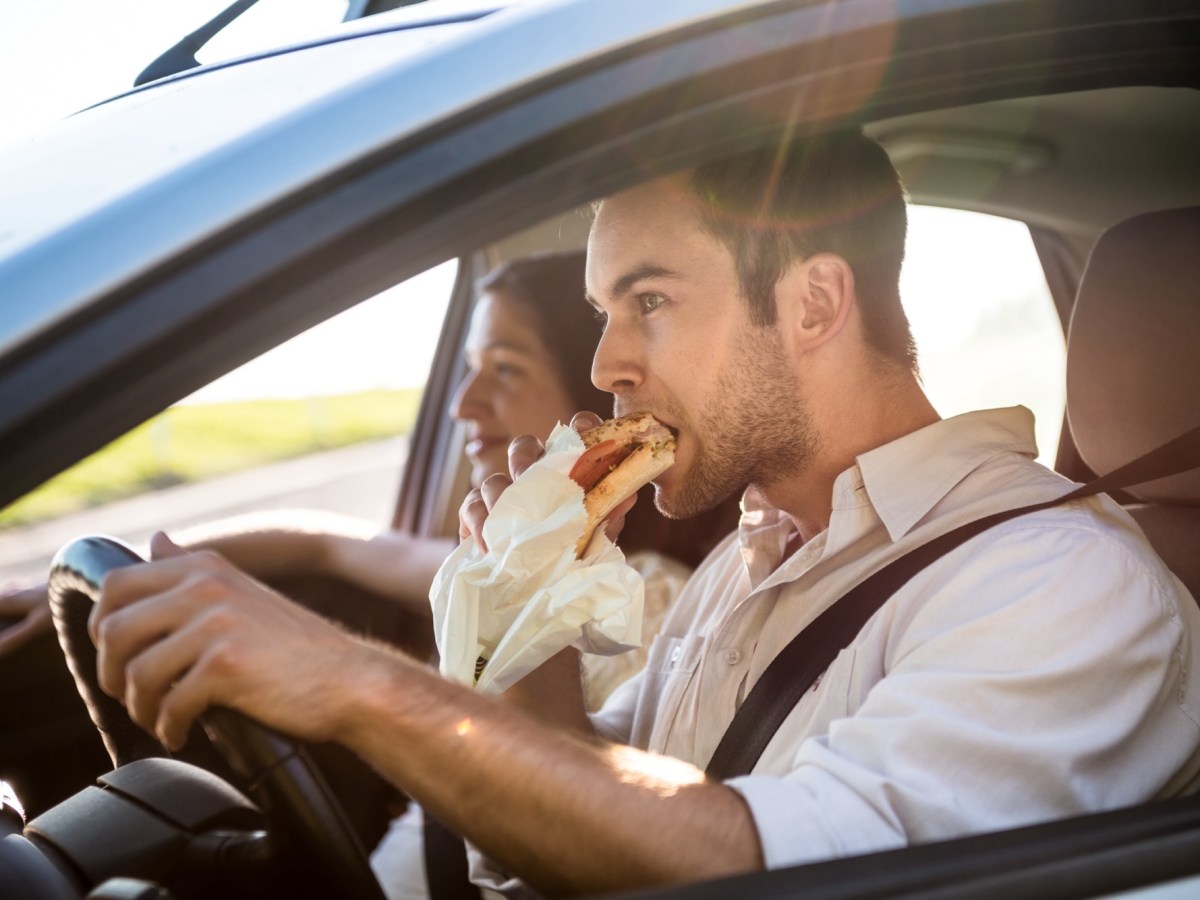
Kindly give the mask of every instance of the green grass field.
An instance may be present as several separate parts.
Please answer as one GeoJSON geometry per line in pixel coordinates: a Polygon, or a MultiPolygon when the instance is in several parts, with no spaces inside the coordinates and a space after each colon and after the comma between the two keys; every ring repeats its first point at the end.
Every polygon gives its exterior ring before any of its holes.
{"type": "Polygon", "coordinates": [[[350,395],[292,400],[262,400],[222,404],[175,406],[117,440],[0,512],[0,529],[31,524],[163,486],[194,481],[312,452],[410,432],[420,401],[420,389],[364,392],[350,395]]]}

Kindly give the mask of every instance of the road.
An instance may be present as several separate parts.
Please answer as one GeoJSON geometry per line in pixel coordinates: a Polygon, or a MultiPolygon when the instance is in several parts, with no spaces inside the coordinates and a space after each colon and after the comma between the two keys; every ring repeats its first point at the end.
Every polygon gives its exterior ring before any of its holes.
{"type": "Polygon", "coordinates": [[[399,474],[407,449],[404,438],[392,438],[315,454],[192,484],[181,485],[101,506],[39,525],[0,532],[0,586],[10,582],[44,578],[54,553],[71,539],[87,534],[113,535],[141,549],[155,531],[176,529],[259,510],[302,509],[330,510],[378,522],[381,526],[389,520],[397,491],[399,474]]]}

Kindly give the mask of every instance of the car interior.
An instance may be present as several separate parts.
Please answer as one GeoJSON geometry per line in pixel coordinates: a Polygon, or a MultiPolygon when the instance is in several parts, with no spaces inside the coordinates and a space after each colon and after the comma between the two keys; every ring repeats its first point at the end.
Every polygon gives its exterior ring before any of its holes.
{"type": "MultiPolygon", "coordinates": [[[[1060,433],[1055,458],[1045,461],[1075,480],[1087,481],[1200,424],[1200,296],[1200,165],[1200,92],[1186,87],[1112,87],[994,101],[885,118],[867,126],[893,157],[914,204],[973,211],[1015,220],[1027,227],[1066,346],[1060,433]]],[[[1080,896],[1137,887],[1149,865],[1163,881],[1200,872],[1200,803],[1189,798],[922,848],[756,875],[750,892],[756,897],[793,896],[805,889],[822,896],[1001,896],[1029,888],[1031,872],[1042,872],[1038,896],[1080,896]]],[[[17,784],[33,814],[31,826],[86,871],[90,849],[104,834],[70,828],[53,807],[69,799],[109,767],[55,645],[46,640],[0,663],[0,709],[12,709],[13,727],[0,731],[0,776],[17,784]],[[65,746],[74,748],[56,758],[49,772],[41,748],[65,746]],[[19,669],[25,674],[19,681],[2,673],[19,669]]],[[[585,246],[588,210],[574,207],[463,255],[422,407],[390,525],[421,534],[455,534],[458,503],[468,484],[462,430],[445,415],[453,387],[462,373],[461,349],[468,317],[472,282],[492,266],[527,254],[585,246]]],[[[1200,600],[1200,468],[1129,489],[1121,498],[1178,577],[1200,600]]],[[[347,826],[369,847],[402,798],[334,746],[313,753],[348,816],[347,826]]],[[[380,632],[411,636],[412,622],[343,585],[280,584],[327,615],[378,616],[380,632]]],[[[201,835],[217,820],[225,829],[252,828],[261,822],[219,788],[203,785],[194,795],[217,810],[211,819],[161,813],[174,829],[201,835]]],[[[655,895],[722,898],[743,892],[746,883],[720,881],[655,895]]],[[[126,782],[114,788],[150,811],[166,801],[126,782]]],[[[244,778],[215,756],[202,763],[236,783],[244,778]]],[[[262,849],[248,841],[220,851],[249,858],[262,849]]],[[[133,850],[123,862],[139,868],[133,850]]]]}

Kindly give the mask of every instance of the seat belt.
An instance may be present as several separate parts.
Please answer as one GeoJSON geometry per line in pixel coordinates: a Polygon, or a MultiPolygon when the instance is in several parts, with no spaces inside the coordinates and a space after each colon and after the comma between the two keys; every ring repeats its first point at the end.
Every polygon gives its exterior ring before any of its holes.
{"type": "Polygon", "coordinates": [[[1120,467],[1054,500],[988,515],[940,535],[881,568],[846,593],[798,634],[767,667],[735,714],[705,770],[707,777],[722,780],[750,773],[775,733],[812,684],[854,639],[874,613],[918,572],[970,539],[1005,521],[1077,499],[1167,477],[1200,466],[1200,426],[1120,467]]]}
{"type": "Polygon", "coordinates": [[[423,854],[426,873],[426,886],[431,900],[482,900],[482,891],[468,878],[469,864],[464,840],[426,810],[422,809],[423,825],[423,854]]]}

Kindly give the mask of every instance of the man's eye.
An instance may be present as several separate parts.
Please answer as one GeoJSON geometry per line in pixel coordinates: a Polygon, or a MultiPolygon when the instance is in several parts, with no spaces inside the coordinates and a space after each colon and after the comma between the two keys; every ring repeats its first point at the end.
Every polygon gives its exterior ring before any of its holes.
{"type": "Polygon", "coordinates": [[[608,315],[603,309],[595,308],[593,313],[595,320],[602,328],[606,326],[608,322],[608,315]]]}
{"type": "Polygon", "coordinates": [[[646,314],[652,312],[665,302],[665,298],[661,295],[654,293],[639,294],[638,300],[640,305],[641,313],[646,314]]]}

